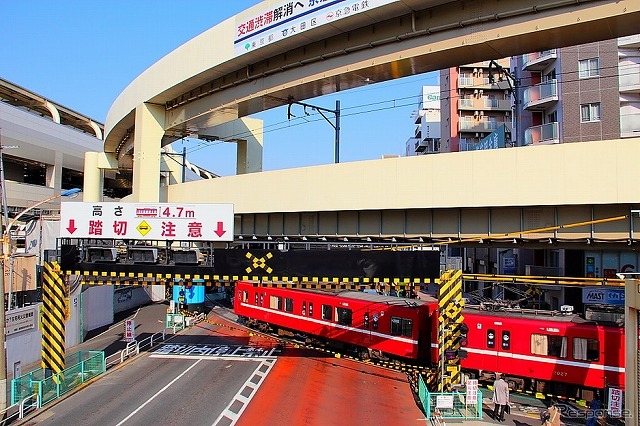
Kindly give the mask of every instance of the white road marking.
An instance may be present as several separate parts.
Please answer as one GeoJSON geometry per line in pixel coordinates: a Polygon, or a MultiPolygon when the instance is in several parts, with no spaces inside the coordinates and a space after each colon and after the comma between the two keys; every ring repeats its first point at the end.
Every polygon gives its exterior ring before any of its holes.
{"type": "Polygon", "coordinates": [[[261,362],[244,384],[240,387],[238,392],[234,397],[226,408],[213,423],[213,426],[221,424],[232,426],[236,423],[255,394],[265,378],[268,374],[275,363],[277,359],[269,359],[261,362]],[[232,411],[230,407],[240,405],[241,405],[240,409],[236,412],[232,411]],[[248,395],[245,395],[245,389],[249,390],[248,395]]]}
{"type": "Polygon", "coordinates": [[[132,417],[144,407],[172,385],[174,383],[178,380],[198,364],[202,360],[198,360],[179,375],[155,394],[125,418],[115,426],[120,426],[132,417]]]}

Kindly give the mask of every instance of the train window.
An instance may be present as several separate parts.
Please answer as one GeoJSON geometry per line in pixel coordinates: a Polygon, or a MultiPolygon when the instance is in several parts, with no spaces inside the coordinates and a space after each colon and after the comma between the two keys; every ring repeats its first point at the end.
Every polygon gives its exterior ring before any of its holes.
{"type": "Polygon", "coordinates": [[[270,296],[270,303],[269,307],[273,309],[283,310],[282,309],[282,297],[276,296],[270,296]]]}
{"type": "Polygon", "coordinates": [[[573,358],[577,360],[595,361],[599,361],[599,341],[595,339],[579,338],[573,338],[573,358]]]}
{"type": "Polygon", "coordinates": [[[363,327],[365,328],[369,328],[369,313],[367,312],[364,313],[363,322],[363,327]]]}
{"type": "Polygon", "coordinates": [[[338,321],[339,324],[346,325],[351,325],[352,323],[352,310],[350,309],[337,307],[336,310],[338,321]]]}
{"type": "Polygon", "coordinates": [[[313,303],[311,302],[309,302],[309,316],[313,316],[313,303]]]}
{"type": "Polygon", "coordinates": [[[490,348],[494,348],[495,346],[496,331],[493,329],[487,329],[487,347],[490,348]]]}
{"type": "Polygon", "coordinates": [[[372,325],[373,330],[378,330],[379,320],[379,318],[377,314],[373,314],[373,318],[372,325]]]}
{"type": "Polygon", "coordinates": [[[391,317],[391,335],[400,335],[410,337],[412,336],[412,320],[403,318],[395,317],[391,317]]]}
{"type": "Polygon", "coordinates": [[[292,298],[285,298],[285,311],[288,312],[293,312],[293,306],[294,306],[292,298]]]}
{"type": "Polygon", "coordinates": [[[567,338],[563,336],[532,334],[531,337],[531,354],[544,355],[565,358],[567,357],[567,338]]]}
{"type": "Polygon", "coordinates": [[[306,314],[306,301],[303,301],[302,304],[302,315],[305,316],[306,314]]]}
{"type": "Polygon", "coordinates": [[[248,293],[249,295],[248,291],[244,290],[246,291],[243,291],[242,300],[242,302],[246,303],[248,300],[248,293]]]}
{"type": "Polygon", "coordinates": [[[502,349],[505,350],[510,350],[510,343],[511,341],[510,336],[510,332],[508,331],[503,331],[502,334],[502,349]]]}
{"type": "Polygon", "coordinates": [[[260,294],[260,306],[263,306],[264,296],[263,294],[260,294]]]}
{"type": "Polygon", "coordinates": [[[332,307],[329,305],[322,305],[322,319],[327,320],[332,320],[332,307]]]}
{"type": "Polygon", "coordinates": [[[256,291],[255,296],[255,305],[258,305],[258,294],[256,291]]]}

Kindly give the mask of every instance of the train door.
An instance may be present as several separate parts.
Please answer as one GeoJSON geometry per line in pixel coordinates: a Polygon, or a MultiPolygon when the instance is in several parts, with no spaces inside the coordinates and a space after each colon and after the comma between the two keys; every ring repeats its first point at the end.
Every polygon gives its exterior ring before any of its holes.
{"type": "Polygon", "coordinates": [[[495,372],[512,371],[513,358],[512,357],[512,332],[504,326],[501,321],[495,321],[489,324],[485,331],[485,341],[487,352],[486,362],[483,369],[495,372]]]}

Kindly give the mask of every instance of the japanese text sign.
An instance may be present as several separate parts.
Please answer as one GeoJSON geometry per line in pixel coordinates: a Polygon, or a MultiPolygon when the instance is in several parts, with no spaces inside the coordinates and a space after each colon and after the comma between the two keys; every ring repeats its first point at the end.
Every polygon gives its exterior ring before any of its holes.
{"type": "Polygon", "coordinates": [[[69,202],[61,204],[60,238],[88,238],[156,240],[205,241],[233,241],[234,233],[234,213],[232,204],[212,204],[124,203],[90,203],[69,202]]]}

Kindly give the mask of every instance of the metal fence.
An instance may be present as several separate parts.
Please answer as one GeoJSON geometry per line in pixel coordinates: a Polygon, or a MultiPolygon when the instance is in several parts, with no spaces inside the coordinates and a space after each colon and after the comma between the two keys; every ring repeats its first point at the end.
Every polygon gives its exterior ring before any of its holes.
{"type": "Polygon", "coordinates": [[[418,396],[422,404],[427,419],[482,419],[482,393],[478,389],[474,402],[467,400],[467,394],[459,392],[441,392],[435,393],[429,392],[422,378],[423,377],[419,377],[418,390],[418,396]]]}
{"type": "Polygon", "coordinates": [[[16,404],[35,394],[41,406],[46,404],[106,371],[104,351],[80,351],[67,357],[65,361],[65,365],[74,364],[57,374],[52,374],[50,370],[38,369],[11,380],[11,404],[16,404]]]}

